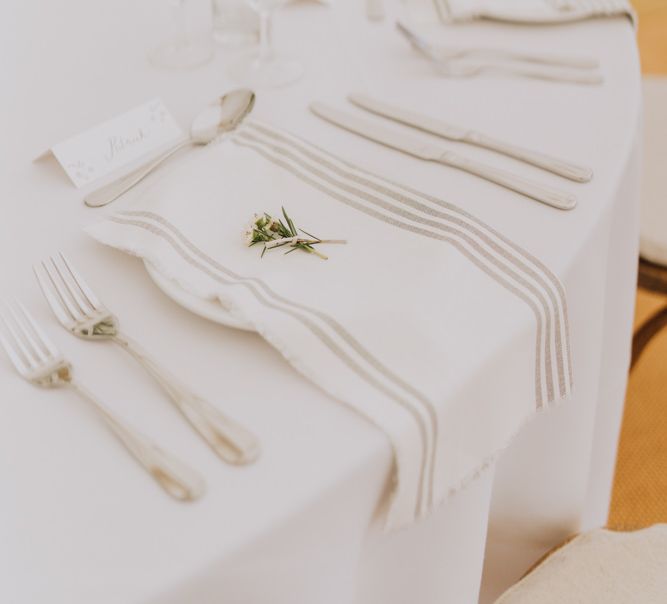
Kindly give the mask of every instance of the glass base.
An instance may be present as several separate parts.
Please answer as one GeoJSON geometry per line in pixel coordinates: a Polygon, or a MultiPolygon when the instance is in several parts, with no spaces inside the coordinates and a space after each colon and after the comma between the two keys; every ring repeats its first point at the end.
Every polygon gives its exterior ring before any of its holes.
{"type": "Polygon", "coordinates": [[[148,54],[150,62],[155,66],[164,68],[182,70],[192,69],[206,63],[212,59],[214,52],[212,41],[208,39],[202,40],[195,40],[183,39],[181,40],[175,40],[165,43],[150,51],[148,54]]]}
{"type": "Polygon", "coordinates": [[[296,81],[304,74],[304,67],[297,61],[289,58],[274,54],[260,60],[259,53],[255,50],[243,55],[229,66],[228,72],[231,78],[241,85],[254,89],[282,87],[296,81]]]}

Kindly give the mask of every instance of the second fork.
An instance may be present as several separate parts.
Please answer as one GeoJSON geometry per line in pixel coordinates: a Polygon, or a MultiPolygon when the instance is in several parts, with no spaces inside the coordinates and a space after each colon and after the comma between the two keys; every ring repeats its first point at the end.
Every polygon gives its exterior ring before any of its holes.
{"type": "Polygon", "coordinates": [[[253,435],[234,421],[227,417],[207,401],[192,392],[156,362],[135,342],[119,330],[117,319],[100,301],[66,257],[61,253],[58,258],[52,257],[41,264],[41,271],[35,266],[35,274],[46,300],[62,326],[79,338],[98,340],[110,340],[125,349],[149,372],[165,391],[181,413],[221,459],[232,464],[245,464],[253,462],[259,456],[259,443],[253,435]]]}

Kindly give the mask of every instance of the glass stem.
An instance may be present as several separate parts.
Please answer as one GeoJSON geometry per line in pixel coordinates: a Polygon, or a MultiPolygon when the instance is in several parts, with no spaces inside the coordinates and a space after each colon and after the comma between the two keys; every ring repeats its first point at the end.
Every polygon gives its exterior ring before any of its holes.
{"type": "Polygon", "coordinates": [[[259,54],[258,59],[260,63],[267,61],[272,57],[273,53],[271,27],[273,10],[263,10],[259,12],[259,23],[260,27],[259,32],[259,54]]]}

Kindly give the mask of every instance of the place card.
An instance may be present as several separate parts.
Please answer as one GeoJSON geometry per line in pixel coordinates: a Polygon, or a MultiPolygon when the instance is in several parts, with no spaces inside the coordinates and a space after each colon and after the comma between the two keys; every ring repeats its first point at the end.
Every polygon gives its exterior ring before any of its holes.
{"type": "Polygon", "coordinates": [[[50,149],[76,187],[80,188],[135,161],[143,156],[183,137],[183,132],[160,99],[154,99],[121,115],[57,144],[50,149]]]}

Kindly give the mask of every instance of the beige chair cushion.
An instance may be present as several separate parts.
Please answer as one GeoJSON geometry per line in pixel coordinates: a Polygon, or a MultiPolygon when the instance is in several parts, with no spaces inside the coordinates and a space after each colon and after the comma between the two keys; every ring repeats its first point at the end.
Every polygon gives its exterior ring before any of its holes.
{"type": "Polygon", "coordinates": [[[525,577],[496,600],[496,604],[667,604],[667,524],[659,524],[646,529],[632,532],[615,532],[599,529],[580,535],[552,554],[525,577]]]}

